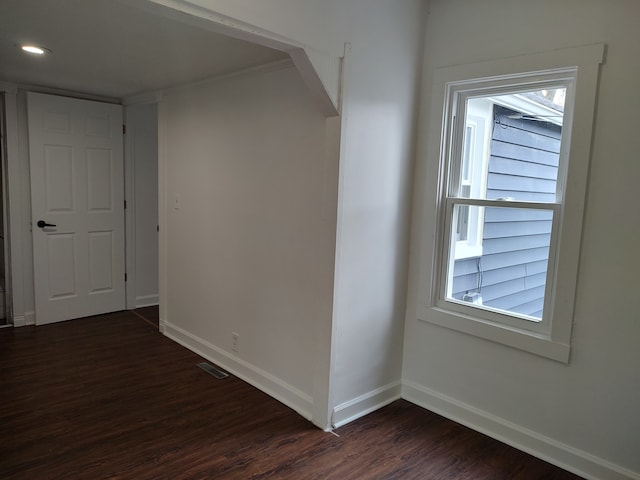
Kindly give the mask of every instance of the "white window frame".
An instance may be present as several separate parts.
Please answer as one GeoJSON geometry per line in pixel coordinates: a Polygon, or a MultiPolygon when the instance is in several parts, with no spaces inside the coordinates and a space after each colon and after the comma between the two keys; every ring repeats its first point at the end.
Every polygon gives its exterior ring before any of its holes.
{"type": "MultiPolygon", "coordinates": [[[[488,101],[485,109],[468,112],[465,129],[471,129],[473,137],[470,143],[471,149],[469,161],[470,186],[474,185],[479,191],[471,192],[471,196],[478,196],[485,192],[488,172],[489,150],[491,138],[492,116],[492,104],[488,101]]],[[[456,241],[455,258],[457,260],[482,256],[483,251],[482,246],[483,237],[484,215],[479,211],[470,209],[468,217],[468,227],[466,239],[456,241]]],[[[462,158],[463,163],[466,158],[462,158]]]]}
{"type": "MultiPolygon", "coordinates": [[[[560,361],[568,362],[578,266],[582,224],[599,66],[603,62],[604,45],[600,44],[528,55],[501,60],[438,69],[435,73],[431,103],[430,127],[424,147],[427,162],[425,179],[420,189],[423,193],[422,206],[417,314],[418,319],[560,361]],[[447,110],[452,89],[472,88],[479,96],[498,95],[502,92],[516,90],[524,81],[537,85],[566,85],[568,80],[567,104],[573,100],[573,119],[565,117],[558,183],[559,189],[556,203],[537,204],[527,202],[525,208],[541,208],[554,211],[554,236],[550,252],[547,287],[545,294],[545,311],[542,322],[534,322],[466,305],[444,300],[446,294],[443,263],[450,261],[445,232],[451,232],[452,215],[443,214],[454,202],[447,196],[450,183],[446,167],[449,151],[457,143],[448,141],[454,112],[447,110]]],[[[503,201],[492,200],[482,204],[486,206],[504,206],[503,201]]],[[[454,203],[465,203],[464,199],[457,198],[454,203]]],[[[531,90],[528,86],[520,91],[531,90]]]]}
{"type": "MultiPolygon", "coordinates": [[[[461,128],[467,129],[455,118],[468,120],[470,111],[475,116],[478,112],[471,110],[468,100],[479,98],[488,103],[487,110],[493,112],[493,102],[499,100],[501,104],[508,105],[511,101],[518,102],[524,97],[518,98],[518,92],[558,88],[565,88],[567,99],[564,115],[570,127],[573,107],[573,94],[577,72],[575,68],[509,76],[509,83],[505,85],[493,78],[487,80],[481,79],[471,82],[447,82],[447,108],[450,113],[443,126],[449,147],[443,151],[440,162],[443,173],[442,199],[440,215],[441,242],[438,246],[438,271],[439,293],[434,300],[439,307],[471,316],[478,316],[493,323],[509,325],[522,329],[540,333],[548,333],[551,313],[550,302],[545,301],[542,319],[508,312],[483,305],[456,300],[452,296],[454,263],[458,258],[451,249],[453,226],[457,222],[455,206],[467,205],[482,213],[486,207],[495,207],[542,210],[551,212],[553,216],[545,293],[544,298],[548,300],[555,287],[554,261],[557,249],[559,221],[562,217],[564,185],[571,128],[563,129],[557,179],[556,202],[534,202],[508,198],[486,200],[486,181],[468,198],[460,194],[459,187],[463,182],[459,175],[464,161],[464,135],[461,128]]],[[[481,163],[486,170],[489,152],[485,152],[481,163]]]]}

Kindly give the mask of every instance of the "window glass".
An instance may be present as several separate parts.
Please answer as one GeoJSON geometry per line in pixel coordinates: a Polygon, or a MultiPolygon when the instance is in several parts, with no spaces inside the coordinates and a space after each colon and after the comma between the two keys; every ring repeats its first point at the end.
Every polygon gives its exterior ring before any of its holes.
{"type": "MultiPolygon", "coordinates": [[[[483,254],[477,257],[454,261],[453,270],[447,289],[447,300],[463,304],[471,303],[474,307],[514,316],[536,322],[542,319],[553,215],[553,211],[523,208],[482,207],[454,204],[454,217],[464,215],[473,210],[483,210],[484,223],[483,254]]],[[[458,248],[459,242],[453,242],[453,249],[458,248]]]]}
{"type": "Polygon", "coordinates": [[[452,136],[461,135],[461,146],[452,150],[453,154],[449,161],[453,169],[448,199],[451,230],[448,235],[448,260],[444,276],[444,300],[533,322],[540,322],[543,317],[553,223],[554,210],[540,208],[540,204],[558,204],[558,176],[566,93],[564,85],[551,88],[540,88],[480,96],[474,96],[475,92],[461,92],[456,100],[464,100],[464,119],[460,132],[452,131],[452,136]],[[456,202],[455,198],[470,200],[464,203],[456,202]],[[487,205],[479,200],[494,201],[487,205]]]}
{"type": "Polygon", "coordinates": [[[466,198],[479,198],[550,202],[556,202],[556,186],[566,92],[564,88],[544,89],[505,95],[469,98],[465,112],[465,133],[460,175],[460,196],[466,198]],[[491,119],[490,134],[480,145],[476,140],[473,127],[478,117],[478,112],[491,119]],[[555,99],[556,104],[545,96],[555,99]]]}

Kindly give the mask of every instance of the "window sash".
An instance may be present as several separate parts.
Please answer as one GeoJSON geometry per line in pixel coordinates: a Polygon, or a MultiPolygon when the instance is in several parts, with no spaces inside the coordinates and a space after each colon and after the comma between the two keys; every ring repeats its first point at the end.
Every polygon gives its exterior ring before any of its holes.
{"type": "Polygon", "coordinates": [[[440,308],[485,321],[492,324],[510,326],[537,333],[548,334],[551,328],[551,319],[553,315],[554,295],[554,280],[556,276],[556,261],[559,239],[559,231],[563,206],[561,203],[534,202],[511,200],[492,200],[465,198],[450,196],[445,199],[443,207],[444,218],[441,242],[442,246],[439,264],[436,269],[438,287],[432,300],[433,304],[440,308]],[[447,290],[453,279],[453,269],[455,241],[452,241],[454,233],[452,228],[454,219],[454,209],[456,205],[465,205],[481,207],[492,207],[552,211],[552,223],[548,262],[547,266],[542,319],[539,319],[486,306],[480,306],[449,298],[447,290]]]}
{"type": "Polygon", "coordinates": [[[446,180],[444,192],[445,196],[458,196],[462,183],[462,167],[467,111],[467,100],[475,98],[487,98],[529,92],[534,90],[566,88],[566,108],[564,114],[564,123],[567,127],[562,129],[561,148],[556,185],[556,202],[562,202],[568,165],[568,154],[570,141],[573,110],[572,106],[575,92],[575,71],[569,72],[560,70],[552,73],[540,73],[528,75],[521,75],[518,80],[499,85],[492,79],[476,82],[471,86],[466,82],[459,83],[453,82],[447,86],[446,103],[450,105],[451,110],[444,113],[451,118],[444,126],[443,132],[444,138],[450,139],[445,154],[446,161],[445,176],[446,180]]]}

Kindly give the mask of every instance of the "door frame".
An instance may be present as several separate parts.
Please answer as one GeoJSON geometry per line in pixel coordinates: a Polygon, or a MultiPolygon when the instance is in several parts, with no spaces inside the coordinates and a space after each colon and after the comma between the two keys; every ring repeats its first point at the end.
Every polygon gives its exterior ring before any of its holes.
{"type": "MultiPolygon", "coordinates": [[[[150,105],[156,105],[156,132],[158,132],[157,118],[158,120],[157,109],[159,99],[154,96],[148,96],[133,102],[123,102],[123,120],[126,127],[124,138],[124,163],[125,181],[124,188],[126,204],[125,215],[125,269],[127,273],[126,292],[126,308],[130,310],[141,307],[159,304],[159,285],[157,289],[157,302],[152,302],[138,306],[137,284],[136,231],[137,224],[136,219],[137,212],[136,197],[136,176],[135,172],[136,162],[136,156],[135,151],[137,134],[136,125],[132,116],[132,108],[150,105]]],[[[156,197],[156,202],[159,210],[159,198],[156,197]]],[[[156,155],[156,168],[158,164],[158,159],[156,155]]],[[[158,182],[157,174],[154,182],[158,182]]],[[[156,221],[159,225],[159,216],[156,221]]],[[[157,260],[159,265],[159,257],[157,260]]]]}
{"type": "Polygon", "coordinates": [[[7,94],[0,89],[0,134],[2,138],[0,146],[0,192],[2,196],[2,221],[3,249],[2,253],[4,260],[4,306],[5,324],[1,326],[9,326],[13,325],[12,305],[12,286],[10,246],[9,210],[8,205],[8,170],[7,166],[9,153],[8,137],[9,127],[7,124],[6,101],[7,94]]]}
{"type": "MultiPolygon", "coordinates": [[[[5,238],[5,282],[8,322],[15,327],[35,323],[33,312],[25,312],[25,277],[23,247],[24,229],[24,222],[21,221],[24,202],[21,189],[22,177],[21,172],[20,139],[20,117],[17,85],[5,82],[0,82],[0,90],[3,95],[3,100],[5,127],[5,150],[4,165],[0,166],[5,174],[2,187],[5,200],[4,234],[5,238]]],[[[30,218],[30,208],[28,214],[30,218]]]]}

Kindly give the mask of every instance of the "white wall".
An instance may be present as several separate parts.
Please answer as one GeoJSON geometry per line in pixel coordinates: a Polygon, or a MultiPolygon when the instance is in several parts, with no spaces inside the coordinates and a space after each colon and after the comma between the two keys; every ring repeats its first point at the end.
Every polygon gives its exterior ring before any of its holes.
{"type": "MultiPolygon", "coordinates": [[[[232,19],[333,55],[341,54],[347,41],[350,45],[343,72],[340,167],[334,288],[336,296],[322,299],[321,303],[333,308],[332,318],[321,317],[325,323],[317,337],[322,340],[316,361],[306,355],[289,357],[302,364],[315,361],[314,419],[319,425],[341,424],[398,397],[402,352],[402,334],[406,293],[409,215],[415,108],[424,14],[422,1],[356,0],[347,1],[293,2],[274,0],[257,5],[253,2],[218,2],[214,0],[200,0],[195,3],[232,19]]],[[[167,319],[171,316],[172,304],[185,303],[186,299],[172,296],[170,285],[167,289],[167,319]]],[[[268,371],[284,380],[288,368],[284,364],[268,371]]],[[[228,349],[230,338],[228,326],[218,342],[228,349]]],[[[257,258],[266,253],[255,245],[246,246],[257,258]]],[[[173,188],[174,176],[167,179],[169,196],[173,188]]],[[[253,330],[260,331],[259,325],[247,325],[247,334],[253,330]]],[[[165,256],[171,263],[173,252],[170,247],[165,256]]],[[[203,332],[192,324],[187,332],[203,332]]],[[[171,267],[164,278],[172,279],[171,267]]],[[[326,234],[336,226],[327,224],[326,234]]],[[[274,338],[274,345],[284,345],[274,338]]]]}
{"type": "Polygon", "coordinates": [[[334,364],[332,389],[332,424],[340,425],[400,396],[403,324],[405,313],[409,223],[416,107],[424,12],[421,2],[351,2],[343,7],[334,27],[345,33],[350,45],[345,61],[342,145],[334,307],[334,364]]]}
{"type": "Polygon", "coordinates": [[[134,253],[133,257],[127,256],[128,283],[127,288],[127,308],[135,308],[158,304],[158,254],[158,134],[157,107],[154,103],[145,105],[133,105],[125,107],[125,116],[127,128],[125,139],[126,159],[126,170],[125,189],[127,200],[127,245],[134,253]]]}
{"type": "Polygon", "coordinates": [[[335,195],[327,195],[326,190],[335,191],[336,161],[325,157],[326,122],[292,64],[166,93],[159,106],[162,184],[161,233],[163,268],[162,322],[166,333],[275,396],[307,417],[312,417],[315,375],[317,326],[330,326],[335,227],[335,195]],[[239,334],[239,351],[233,351],[232,333],[239,334]]]}
{"type": "MultiPolygon", "coordinates": [[[[640,3],[622,0],[516,2],[505,0],[439,0],[431,2],[426,42],[422,133],[426,131],[432,75],[436,67],[493,59],[560,48],[603,42],[609,47],[601,73],[579,274],[571,359],[567,365],[416,320],[416,268],[412,269],[409,308],[406,321],[403,381],[403,396],[591,478],[640,478],[640,374],[640,351],[636,344],[640,334],[640,322],[635,300],[639,287],[640,256],[636,253],[640,232],[637,192],[640,164],[637,160],[640,146],[636,120],[640,99],[634,89],[640,76],[640,61],[638,56],[640,3]]],[[[425,159],[419,155],[416,176],[416,198],[420,198],[425,159]]],[[[419,209],[416,205],[413,241],[417,241],[419,209]]],[[[417,244],[411,250],[418,256],[417,244]]]]}

